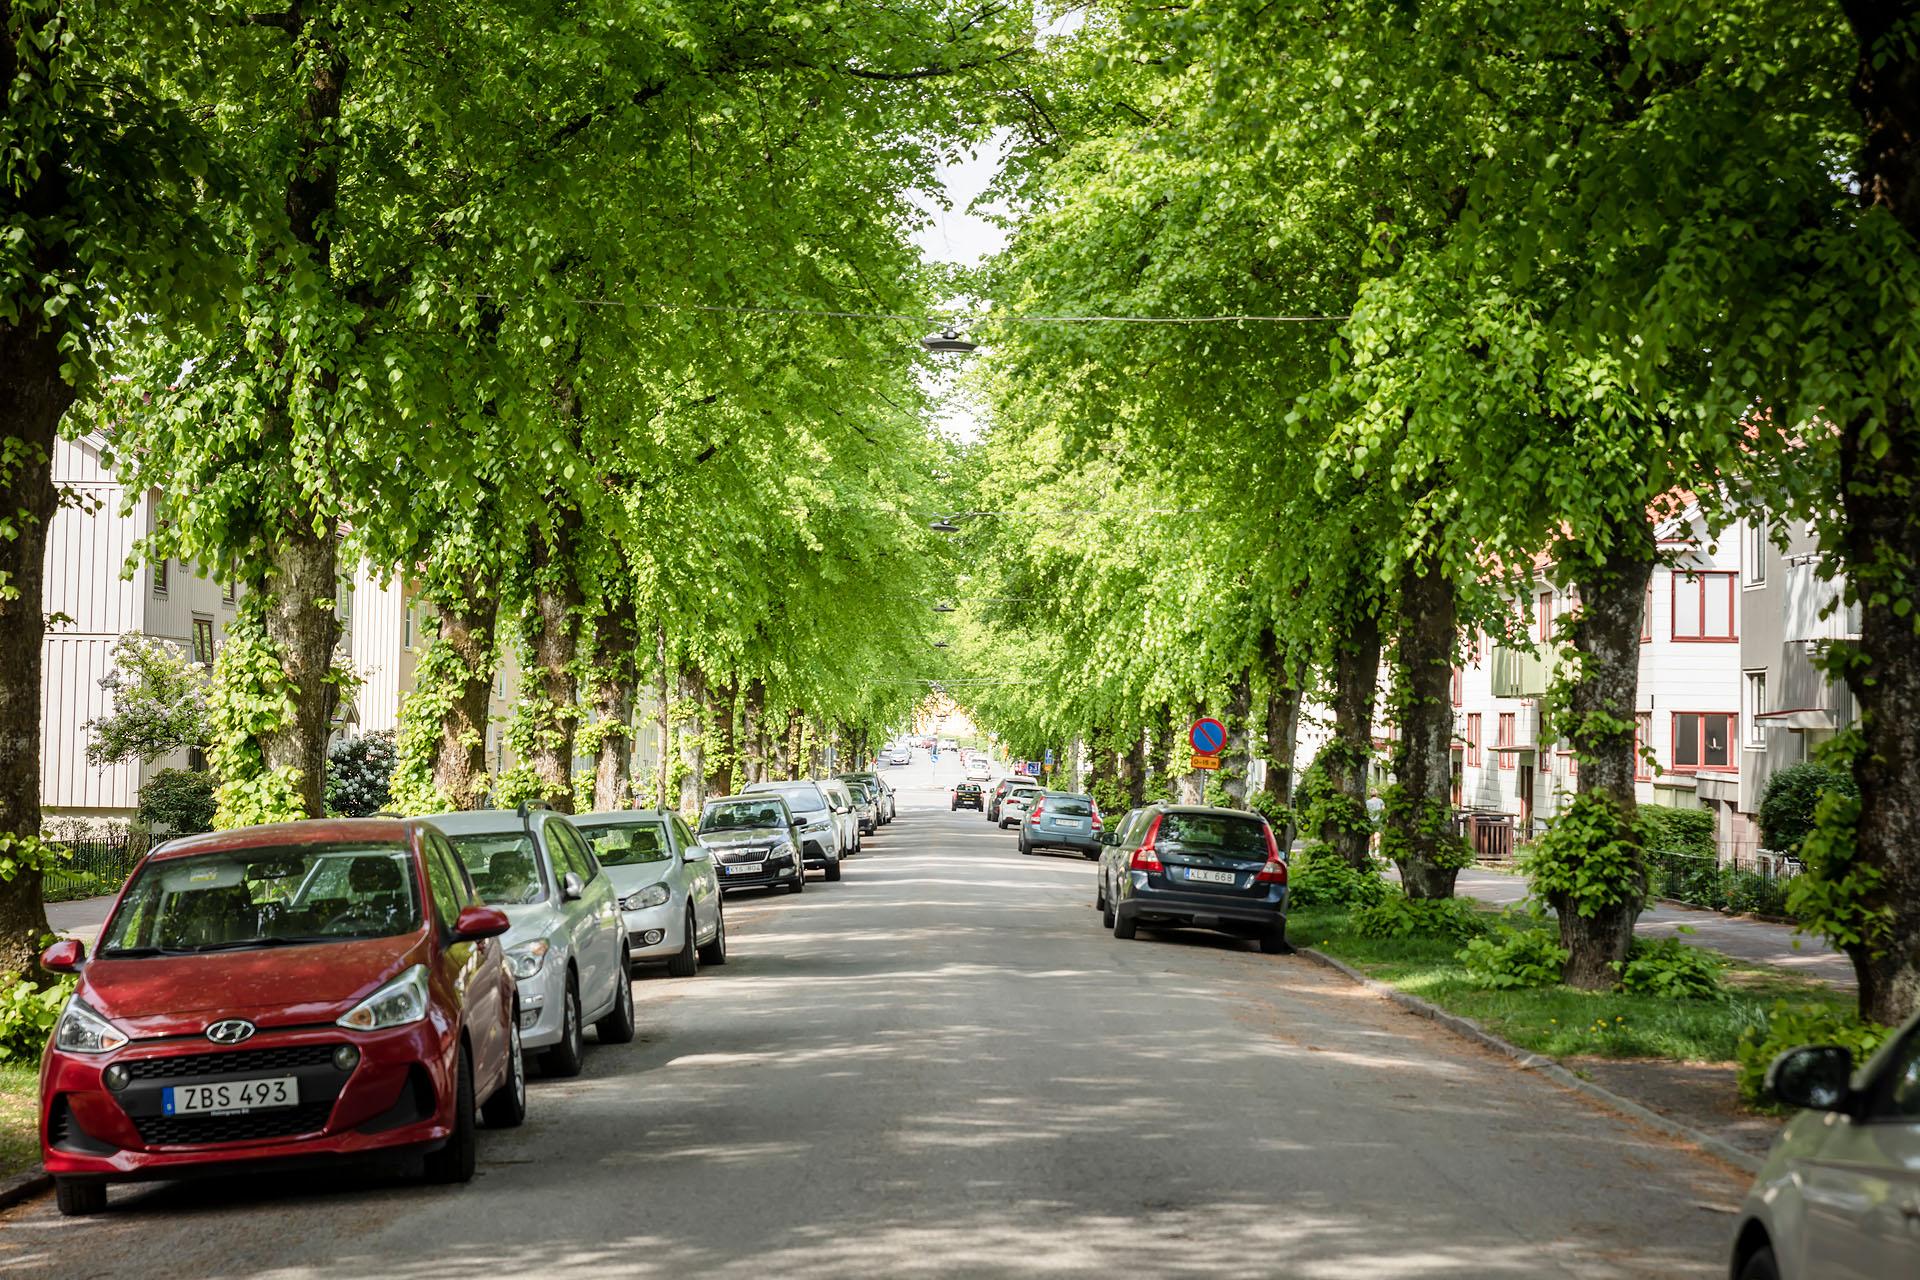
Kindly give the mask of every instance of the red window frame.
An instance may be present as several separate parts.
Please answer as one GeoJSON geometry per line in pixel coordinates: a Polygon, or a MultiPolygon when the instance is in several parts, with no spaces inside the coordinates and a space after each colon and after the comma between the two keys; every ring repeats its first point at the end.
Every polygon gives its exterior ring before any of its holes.
{"type": "Polygon", "coordinates": [[[1465,765],[1469,767],[1482,767],[1482,713],[1469,713],[1466,717],[1465,742],[1466,740],[1465,765]]]}
{"type": "Polygon", "coordinates": [[[1634,777],[1636,781],[1650,781],[1652,776],[1651,766],[1643,754],[1643,750],[1650,745],[1652,722],[1652,712],[1636,712],[1635,719],[1634,752],[1634,777]]]}
{"type": "MultiPolygon", "coordinates": [[[[1517,727],[1517,715],[1512,712],[1498,712],[1496,746],[1510,748],[1514,745],[1517,727]]],[[[1516,753],[1509,750],[1497,753],[1497,767],[1502,770],[1512,770],[1516,768],[1516,753]]]]}
{"type": "Polygon", "coordinates": [[[1652,616],[1654,609],[1654,594],[1657,571],[1650,571],[1643,596],[1643,612],[1640,642],[1649,644],[1652,640],[1652,616]]]}
{"type": "Polygon", "coordinates": [[[1737,713],[1717,711],[1675,711],[1670,714],[1670,747],[1672,751],[1669,767],[1674,773],[1738,772],[1738,727],[1739,717],[1737,713]],[[1726,720],[1725,738],[1727,762],[1723,764],[1706,763],[1707,720],[1712,717],[1720,717],[1726,720]],[[1686,717],[1695,717],[1695,738],[1693,746],[1697,762],[1692,764],[1683,763],[1679,752],[1681,722],[1686,717]]]}
{"type": "Polygon", "coordinates": [[[1728,571],[1674,571],[1669,574],[1671,586],[1670,603],[1673,607],[1670,619],[1670,638],[1677,643],[1721,643],[1738,642],[1737,608],[1738,594],[1738,573],[1728,571]],[[1714,580],[1719,580],[1727,592],[1727,634],[1708,634],[1705,630],[1707,623],[1707,593],[1714,580]],[[1699,591],[1698,615],[1702,632],[1698,635],[1681,635],[1678,630],[1679,618],[1678,599],[1682,588],[1699,591]]]}
{"type": "Polygon", "coordinates": [[[1551,589],[1537,593],[1536,598],[1535,627],[1537,640],[1544,645],[1553,639],[1553,601],[1554,595],[1551,589]]]}
{"type": "Polygon", "coordinates": [[[1456,665],[1452,670],[1451,693],[1453,706],[1458,707],[1464,704],[1464,668],[1456,665]]]}

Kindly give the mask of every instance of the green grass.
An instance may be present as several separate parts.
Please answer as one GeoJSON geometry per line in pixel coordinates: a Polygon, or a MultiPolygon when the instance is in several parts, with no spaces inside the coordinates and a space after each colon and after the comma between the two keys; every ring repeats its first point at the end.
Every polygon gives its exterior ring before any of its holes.
{"type": "Polygon", "coordinates": [[[38,1065],[0,1065],[0,1178],[9,1177],[37,1165],[40,1159],[38,1136],[38,1065]]]}
{"type": "Polygon", "coordinates": [[[1757,968],[1734,965],[1727,972],[1728,995],[1721,999],[1693,1000],[1582,991],[1561,987],[1489,992],[1472,985],[1455,956],[1459,945],[1444,939],[1375,940],[1353,933],[1345,910],[1313,907],[1289,913],[1289,935],[1296,945],[1307,945],[1340,959],[1369,976],[1473,1021],[1521,1048],[1551,1056],[1649,1057],[1688,1061],[1728,1062],[1734,1060],[1736,1043],[1747,1028],[1764,1023],[1775,1000],[1784,1000],[1793,1008],[1852,1010],[1854,998],[1824,985],[1757,968]]]}

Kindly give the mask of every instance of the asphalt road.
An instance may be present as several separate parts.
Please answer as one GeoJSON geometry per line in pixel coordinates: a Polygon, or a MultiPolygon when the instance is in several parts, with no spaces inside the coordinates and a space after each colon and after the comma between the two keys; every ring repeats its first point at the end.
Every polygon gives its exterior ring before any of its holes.
{"type": "Polygon", "coordinates": [[[1020,857],[1012,839],[971,812],[951,813],[923,763],[894,773],[923,785],[835,886],[815,881],[803,896],[730,900],[731,961],[688,980],[640,979],[641,1039],[590,1055],[577,1081],[535,1081],[527,1125],[481,1136],[481,1173],[467,1188],[427,1189],[397,1177],[332,1174],[117,1188],[108,1216],[62,1221],[45,1198],[0,1216],[0,1274],[231,1277],[713,1276],[1176,1275],[1270,1277],[1707,1276],[1717,1274],[1740,1185],[1733,1173],[1373,998],[1312,963],[1197,934],[1115,941],[1091,907],[1091,864],[1074,857],[1020,857]]]}

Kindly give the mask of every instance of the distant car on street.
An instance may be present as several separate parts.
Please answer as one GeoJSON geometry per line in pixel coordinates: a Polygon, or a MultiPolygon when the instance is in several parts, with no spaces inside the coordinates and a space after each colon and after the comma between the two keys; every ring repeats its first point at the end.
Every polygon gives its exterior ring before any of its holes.
{"type": "Polygon", "coordinates": [[[965,775],[968,779],[983,782],[988,781],[991,776],[990,770],[983,760],[979,762],[970,762],[967,766],[965,775]]]}
{"type": "Polygon", "coordinates": [[[1857,1070],[1847,1050],[1831,1046],[1802,1046],[1780,1055],[1767,1071],[1767,1090],[1777,1101],[1804,1109],[1781,1130],[1745,1199],[1736,1224],[1729,1274],[1732,1280],[1814,1280],[1818,1277],[1872,1278],[1920,1275],[1920,1015],[1914,1016],[1857,1070]]]}
{"type": "Polygon", "coordinates": [[[1008,788],[1001,799],[997,826],[1002,829],[1025,821],[1032,802],[1045,793],[1043,788],[1033,784],[1017,782],[1008,788]]]}
{"type": "Polygon", "coordinates": [[[891,765],[898,766],[910,765],[912,760],[912,753],[910,748],[902,747],[896,747],[889,753],[889,761],[891,765]]]}
{"type": "Polygon", "coordinates": [[[842,780],[850,783],[854,781],[864,782],[876,791],[876,801],[879,811],[879,825],[887,825],[893,821],[897,813],[894,787],[877,773],[870,770],[839,775],[842,780]]]}
{"type": "Polygon", "coordinates": [[[951,808],[954,812],[963,807],[979,810],[983,804],[983,788],[979,783],[971,781],[962,781],[953,787],[951,808]]]}
{"type": "Polygon", "coordinates": [[[877,787],[849,775],[841,775],[836,780],[846,788],[852,799],[857,820],[857,834],[863,836],[875,833],[879,827],[881,809],[877,787]]]}
{"type": "Polygon", "coordinates": [[[1029,854],[1041,849],[1063,849],[1078,853],[1090,860],[1097,860],[1102,847],[1098,838],[1104,823],[1093,797],[1085,793],[1047,792],[1035,800],[1020,828],[1018,845],[1022,854],[1029,854]]]}
{"type": "Polygon", "coordinates": [[[987,791],[986,817],[991,821],[999,823],[1001,806],[1009,789],[1015,786],[1033,786],[1032,780],[1026,776],[1010,774],[995,781],[987,791]]]}
{"type": "Polygon", "coordinates": [[[572,819],[612,883],[622,913],[632,963],[665,962],[670,977],[693,977],[701,963],[716,965],[726,962],[726,936],[719,884],[712,856],[676,812],[669,810],[623,810],[578,815],[572,819]]]}
{"type": "Polygon", "coordinates": [[[834,810],[834,804],[819,784],[811,781],[764,781],[750,784],[743,789],[742,795],[772,794],[782,798],[801,827],[803,866],[821,868],[827,881],[841,880],[840,860],[843,852],[841,841],[843,825],[834,810]]]}
{"type": "Polygon", "coordinates": [[[1103,833],[1095,903],[1116,938],[1132,939],[1140,925],[1201,928],[1258,940],[1263,953],[1286,953],[1288,869],[1266,818],[1256,813],[1210,807],[1157,804],[1136,809],[1103,833]]]}
{"type": "Polygon", "coordinates": [[[863,819],[855,797],[845,783],[835,778],[819,780],[817,785],[828,798],[835,817],[841,840],[841,857],[848,857],[859,853],[862,846],[863,819]]]}
{"type": "Polygon", "coordinates": [[[508,961],[520,991],[522,1041],[529,1050],[542,1050],[542,1072],[563,1078],[578,1075],[584,1064],[585,1027],[593,1023],[602,1045],[631,1042],[635,1026],[627,935],[612,882],[570,820],[548,809],[482,810],[437,815],[428,820],[446,835],[484,900],[504,910],[513,926],[504,937],[508,961]]]}
{"type": "Polygon", "coordinates": [[[781,796],[765,792],[708,800],[699,819],[699,838],[714,856],[722,889],[780,886],[795,894],[804,892],[805,870],[801,854],[805,839],[803,827],[781,796]]]}

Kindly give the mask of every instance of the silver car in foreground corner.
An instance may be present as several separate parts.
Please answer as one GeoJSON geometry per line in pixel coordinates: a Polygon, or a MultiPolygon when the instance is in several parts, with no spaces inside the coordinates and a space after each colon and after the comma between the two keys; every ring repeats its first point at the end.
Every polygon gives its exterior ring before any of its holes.
{"type": "Polygon", "coordinates": [[[584,1062],[584,1027],[592,1022],[601,1044],[631,1042],[635,1031],[635,1013],[627,966],[626,933],[611,884],[577,829],[564,817],[545,808],[511,810],[485,810],[436,815],[429,820],[450,840],[485,903],[505,910],[512,927],[501,939],[520,994],[522,1046],[541,1051],[541,1070],[555,1076],[577,1076],[584,1062]]]}
{"type": "Polygon", "coordinates": [[[1856,1072],[1846,1048],[1807,1045],[1781,1054],[1767,1072],[1767,1091],[1780,1102],[1805,1109],[1782,1129],[1744,1202],[1736,1228],[1729,1273],[1732,1280],[1878,1280],[1920,1276],[1920,1015],[1916,1015],[1856,1072]]]}
{"type": "Polygon", "coordinates": [[[713,857],[676,813],[670,810],[628,810],[585,814],[573,819],[614,886],[626,929],[630,963],[665,962],[670,977],[693,977],[700,964],[722,965],[726,958],[726,932],[713,857]]]}

